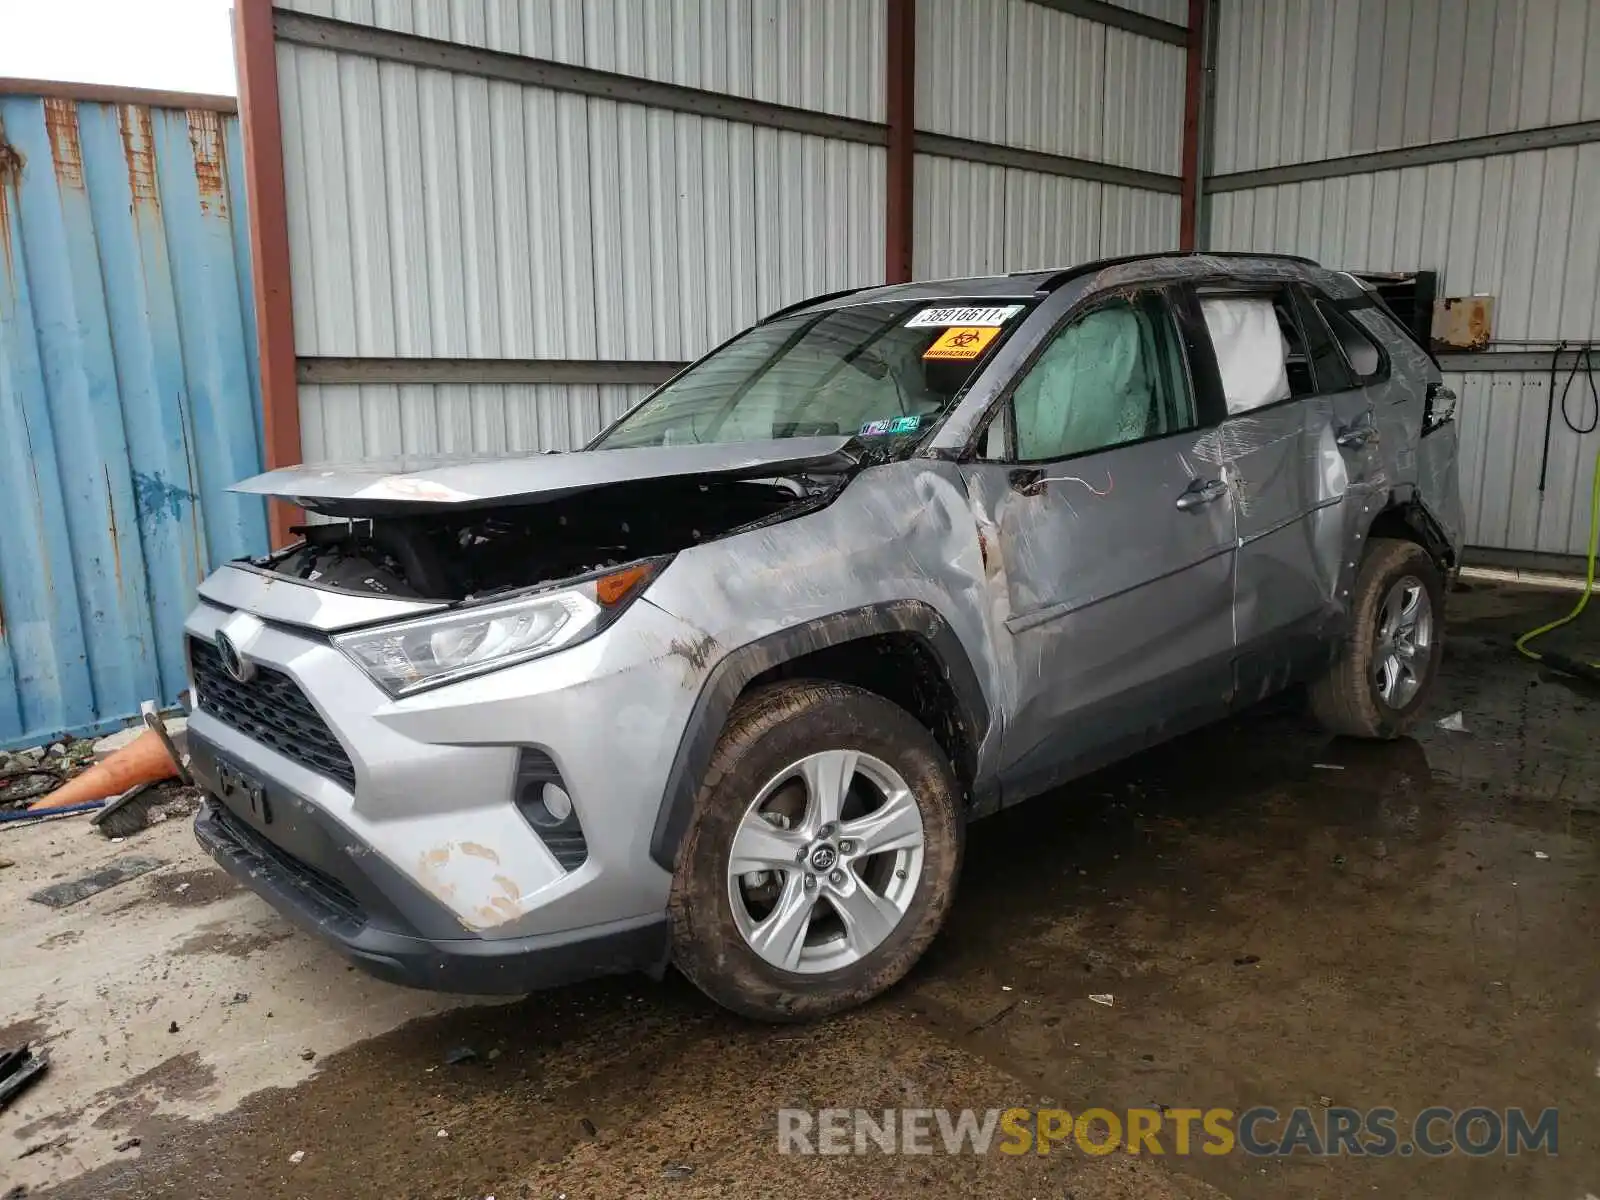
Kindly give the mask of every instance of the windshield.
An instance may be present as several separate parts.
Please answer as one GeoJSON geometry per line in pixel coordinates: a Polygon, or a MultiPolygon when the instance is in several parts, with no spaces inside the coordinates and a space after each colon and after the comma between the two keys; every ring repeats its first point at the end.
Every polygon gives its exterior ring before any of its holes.
{"type": "Polygon", "coordinates": [[[825,435],[891,436],[924,433],[949,406],[978,367],[1022,317],[1029,303],[918,300],[865,304],[782,317],[753,328],[662,388],[591,446],[596,449],[749,441],[825,435]]]}

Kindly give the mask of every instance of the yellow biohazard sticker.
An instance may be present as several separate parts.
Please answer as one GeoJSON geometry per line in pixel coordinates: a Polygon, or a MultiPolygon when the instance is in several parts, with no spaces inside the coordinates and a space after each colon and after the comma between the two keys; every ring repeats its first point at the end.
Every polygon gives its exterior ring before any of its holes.
{"type": "Polygon", "coordinates": [[[965,360],[977,358],[989,343],[1001,332],[1000,328],[963,326],[946,329],[922,356],[926,360],[965,360]]]}

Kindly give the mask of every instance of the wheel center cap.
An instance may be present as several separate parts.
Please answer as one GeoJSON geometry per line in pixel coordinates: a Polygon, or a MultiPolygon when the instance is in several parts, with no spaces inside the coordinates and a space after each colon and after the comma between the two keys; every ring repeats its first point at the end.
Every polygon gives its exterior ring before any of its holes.
{"type": "Polygon", "coordinates": [[[812,869],[818,872],[826,872],[831,870],[835,865],[838,859],[837,852],[833,846],[826,844],[815,847],[809,857],[809,862],[812,869]]]}

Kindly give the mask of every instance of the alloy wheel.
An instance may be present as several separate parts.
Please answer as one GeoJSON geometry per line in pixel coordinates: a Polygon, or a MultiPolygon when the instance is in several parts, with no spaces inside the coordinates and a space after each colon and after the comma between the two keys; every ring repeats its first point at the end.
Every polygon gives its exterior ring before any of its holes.
{"type": "Polygon", "coordinates": [[[728,893],[735,923],[747,944],[770,965],[796,974],[832,971],[856,963],[883,943],[904,919],[920,880],[924,850],[923,820],[915,797],[899,773],[877,757],[851,750],[828,750],[806,756],[777,773],[762,788],[735,829],[727,867],[728,893]]]}
{"type": "Polygon", "coordinates": [[[1407,575],[1396,581],[1386,595],[1380,610],[1373,664],[1375,686],[1382,701],[1392,709],[1404,709],[1418,693],[1431,663],[1434,628],[1433,612],[1427,588],[1417,577],[1407,575]]]}

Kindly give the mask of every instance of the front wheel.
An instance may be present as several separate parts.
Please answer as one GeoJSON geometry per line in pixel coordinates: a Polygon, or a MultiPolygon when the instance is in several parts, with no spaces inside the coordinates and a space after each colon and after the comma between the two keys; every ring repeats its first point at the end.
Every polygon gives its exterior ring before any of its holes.
{"type": "Polygon", "coordinates": [[[693,823],[675,872],[670,905],[674,962],[708,997],[741,1014],[764,1020],[799,1020],[827,1015],[865,1001],[896,983],[924,952],[943,922],[952,898],[963,850],[959,786],[939,745],[924,727],[901,708],[862,689],[810,680],[774,686],[740,701],[723,733],[698,796],[693,823]]]}
{"type": "Polygon", "coordinates": [[[1420,713],[1437,675],[1443,644],[1444,589],[1440,572],[1425,550],[1410,541],[1376,538],[1371,541],[1352,590],[1351,624],[1336,661],[1310,689],[1311,711],[1330,732],[1348,736],[1389,739],[1401,736],[1420,713]]]}

